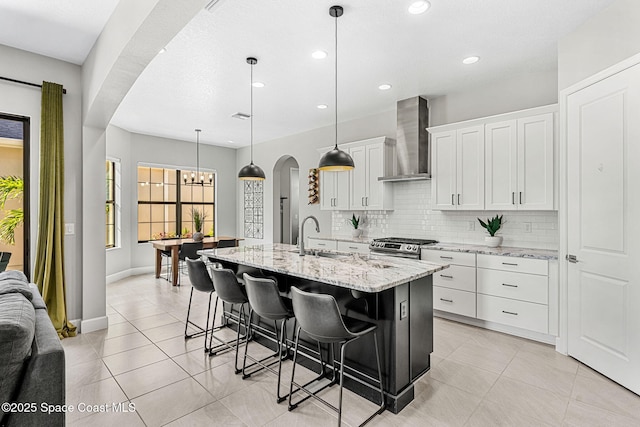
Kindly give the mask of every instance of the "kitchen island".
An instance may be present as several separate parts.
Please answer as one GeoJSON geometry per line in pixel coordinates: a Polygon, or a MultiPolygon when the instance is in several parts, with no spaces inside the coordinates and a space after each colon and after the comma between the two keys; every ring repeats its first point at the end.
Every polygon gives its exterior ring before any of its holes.
{"type": "MultiPolygon", "coordinates": [[[[432,274],[448,266],[424,261],[393,257],[343,253],[324,251],[313,255],[299,256],[296,246],[281,244],[264,244],[231,248],[204,250],[199,253],[236,271],[242,266],[260,269],[263,273],[277,278],[280,290],[287,293],[292,285],[308,291],[330,294],[335,297],[343,314],[374,323],[378,326],[383,380],[388,409],[397,413],[414,398],[414,382],[430,368],[430,354],[433,350],[433,327],[432,274]]],[[[375,377],[375,353],[371,351],[372,339],[363,338],[361,342],[355,342],[349,349],[346,366],[352,380],[344,382],[346,387],[371,400],[375,400],[376,390],[366,385],[369,377],[375,377]]],[[[315,341],[302,343],[310,354],[317,353],[315,341]]],[[[309,357],[305,362],[310,367],[318,362],[309,357]]]]}

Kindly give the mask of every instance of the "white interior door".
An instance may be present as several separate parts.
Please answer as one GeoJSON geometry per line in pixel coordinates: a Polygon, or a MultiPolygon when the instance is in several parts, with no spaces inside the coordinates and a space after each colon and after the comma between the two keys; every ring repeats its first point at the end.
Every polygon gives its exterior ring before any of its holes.
{"type": "Polygon", "coordinates": [[[568,254],[576,256],[578,263],[568,263],[568,350],[569,354],[633,391],[640,394],[640,166],[640,64],[598,81],[567,96],[567,182],[568,254]]]}

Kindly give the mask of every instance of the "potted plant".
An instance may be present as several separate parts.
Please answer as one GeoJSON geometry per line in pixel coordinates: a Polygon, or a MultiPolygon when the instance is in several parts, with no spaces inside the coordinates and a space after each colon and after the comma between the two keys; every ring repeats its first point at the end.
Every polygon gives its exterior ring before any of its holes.
{"type": "Polygon", "coordinates": [[[206,217],[205,213],[196,208],[192,208],[191,213],[194,224],[195,231],[192,236],[192,239],[197,242],[202,241],[204,237],[204,235],[202,232],[203,223],[206,217]]]}
{"type": "Polygon", "coordinates": [[[355,216],[355,214],[352,214],[352,219],[351,217],[350,222],[354,229],[352,231],[352,237],[360,237],[362,234],[363,229],[359,229],[360,218],[355,216]]]}
{"type": "Polygon", "coordinates": [[[482,227],[485,228],[490,235],[485,237],[485,241],[489,247],[497,247],[501,245],[502,241],[502,236],[494,236],[501,227],[503,215],[498,216],[497,214],[494,218],[488,219],[484,222],[479,217],[478,220],[482,227]]]}

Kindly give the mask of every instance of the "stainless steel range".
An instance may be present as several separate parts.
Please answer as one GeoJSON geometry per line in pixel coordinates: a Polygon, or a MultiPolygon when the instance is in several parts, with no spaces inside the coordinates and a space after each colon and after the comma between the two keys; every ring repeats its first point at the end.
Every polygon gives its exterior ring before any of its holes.
{"type": "Polygon", "coordinates": [[[397,237],[390,237],[384,238],[375,239],[370,243],[369,248],[371,253],[385,255],[396,256],[408,258],[420,259],[420,249],[422,245],[428,245],[438,243],[436,240],[424,239],[401,238],[397,237]]]}

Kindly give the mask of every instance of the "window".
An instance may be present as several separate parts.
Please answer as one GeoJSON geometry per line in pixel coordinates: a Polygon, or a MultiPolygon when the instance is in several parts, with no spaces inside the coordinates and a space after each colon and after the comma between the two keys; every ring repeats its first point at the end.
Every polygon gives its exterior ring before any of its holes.
{"type": "Polygon", "coordinates": [[[116,188],[115,163],[114,161],[106,160],[106,205],[105,209],[106,219],[106,248],[113,248],[116,244],[116,188]]]}
{"type": "Polygon", "coordinates": [[[214,236],[215,206],[215,174],[205,173],[205,185],[192,185],[183,183],[182,175],[189,177],[196,172],[167,168],[143,166],[138,166],[138,242],[167,238],[182,237],[190,237],[194,231],[194,226],[192,216],[192,209],[197,209],[204,213],[205,217],[202,231],[206,236],[214,236]]]}

